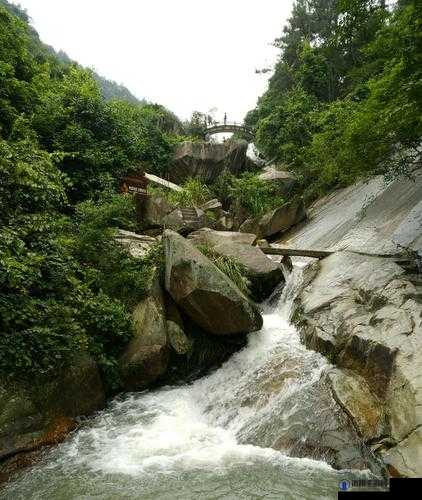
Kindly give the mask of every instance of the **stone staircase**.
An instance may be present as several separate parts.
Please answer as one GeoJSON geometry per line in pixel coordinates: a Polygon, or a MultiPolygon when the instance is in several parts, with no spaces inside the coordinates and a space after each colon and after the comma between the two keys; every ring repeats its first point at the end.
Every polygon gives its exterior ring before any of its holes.
{"type": "Polygon", "coordinates": [[[180,210],[182,214],[184,222],[188,224],[199,224],[200,222],[197,212],[194,208],[181,208],[180,210]]]}

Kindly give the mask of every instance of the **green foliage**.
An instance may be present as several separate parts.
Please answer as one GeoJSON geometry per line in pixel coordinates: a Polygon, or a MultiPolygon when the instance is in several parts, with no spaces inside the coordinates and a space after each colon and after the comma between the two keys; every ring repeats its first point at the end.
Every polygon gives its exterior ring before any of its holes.
{"type": "Polygon", "coordinates": [[[35,31],[28,26],[26,14],[4,0],[0,0],[0,346],[0,377],[36,379],[43,375],[52,375],[72,361],[72,356],[86,350],[98,361],[108,390],[117,390],[119,386],[117,359],[132,335],[131,310],[149,289],[156,272],[162,261],[162,250],[154,248],[145,258],[135,258],[115,239],[117,228],[135,230],[135,209],[133,197],[115,194],[120,177],[143,162],[153,171],[164,172],[181,126],[177,118],[161,106],[120,101],[105,101],[92,73],[64,59],[58,60],[50,49],[41,43],[35,31]]]}
{"type": "Polygon", "coordinates": [[[192,115],[190,120],[184,124],[185,134],[191,137],[195,140],[203,140],[206,132],[207,126],[213,122],[212,118],[204,113],[197,111],[193,111],[192,115]]]}
{"type": "Polygon", "coordinates": [[[72,199],[79,200],[107,187],[111,180],[116,187],[120,178],[130,171],[138,168],[140,162],[147,163],[152,172],[163,173],[172,155],[173,143],[167,135],[160,128],[163,111],[159,110],[158,114],[154,107],[136,105],[123,101],[104,102],[99,89],[91,73],[74,66],[69,68],[60,80],[43,80],[37,82],[42,89],[32,122],[42,144],[48,151],[60,151],[65,153],[59,166],[70,178],[73,184],[72,199]]]}
{"type": "Polygon", "coordinates": [[[184,191],[175,191],[160,187],[149,187],[150,194],[160,196],[176,207],[189,207],[200,206],[213,198],[213,193],[209,187],[196,178],[188,178],[181,186],[184,191]]]}
{"type": "Polygon", "coordinates": [[[272,183],[268,183],[260,179],[257,175],[247,172],[242,174],[239,178],[233,178],[231,187],[230,188],[232,199],[237,200],[243,208],[245,208],[251,216],[256,217],[262,215],[267,212],[284,204],[283,198],[278,194],[276,189],[272,183]]]}
{"type": "MultiPolygon", "coordinates": [[[[93,72],[93,75],[101,90],[101,93],[105,101],[116,99],[127,101],[136,104],[144,104],[145,101],[137,99],[126,87],[93,72]]],[[[37,32],[30,27],[29,26],[28,31],[35,45],[35,48],[38,54],[42,53],[44,57],[48,55],[57,60],[65,65],[76,64],[63,50],[56,52],[53,47],[44,44],[40,41],[37,32]]],[[[22,20],[26,25],[30,20],[26,11],[19,6],[10,3],[6,0],[0,0],[0,7],[3,7],[11,14],[22,20]]]]}
{"type": "Polygon", "coordinates": [[[96,358],[104,374],[107,387],[112,390],[118,387],[117,358],[132,334],[130,316],[132,306],[143,297],[153,278],[154,268],[151,259],[134,259],[114,238],[115,226],[124,222],[133,210],[133,203],[129,198],[115,195],[106,201],[84,203],[77,207],[76,222],[51,210],[37,213],[15,213],[2,228],[0,234],[0,358],[0,374],[12,377],[29,377],[51,373],[70,362],[74,353],[85,349],[96,358]]]}
{"type": "Polygon", "coordinates": [[[216,198],[222,203],[224,207],[228,207],[230,205],[232,194],[233,194],[232,189],[235,182],[236,178],[233,174],[227,171],[220,174],[212,185],[212,188],[211,188],[215,198],[216,198]]]}
{"type": "Polygon", "coordinates": [[[211,247],[207,245],[200,245],[199,250],[215,264],[217,268],[221,271],[238,287],[240,291],[246,295],[250,296],[250,284],[245,267],[235,259],[231,257],[219,254],[211,247]]]}
{"type": "Polygon", "coordinates": [[[258,106],[247,115],[246,123],[255,128],[258,148],[269,158],[284,163],[298,175],[306,198],[314,198],[336,187],[350,184],[360,177],[381,173],[392,179],[403,174],[409,175],[414,168],[420,167],[421,161],[418,150],[422,134],[422,12],[420,0],[399,1],[393,10],[387,10],[383,1],[375,0],[336,1],[332,0],[296,0],[293,14],[281,38],[275,42],[282,52],[266,93],[259,99],[258,106]]]}
{"type": "Polygon", "coordinates": [[[116,227],[133,229],[135,217],[135,209],[132,195],[109,195],[96,202],[90,200],[79,204],[76,208],[76,223],[78,236],[72,242],[72,251],[78,260],[85,262],[85,280],[93,291],[105,293],[109,296],[117,298],[129,307],[136,305],[150,286],[153,275],[153,265],[145,265],[144,259],[136,259],[130,256],[126,249],[116,242],[116,227]]]}
{"type": "Polygon", "coordinates": [[[66,188],[68,181],[64,175],[58,171],[49,154],[39,149],[31,142],[27,140],[14,143],[8,143],[0,138],[0,199],[2,203],[2,209],[0,213],[0,223],[5,223],[12,217],[24,213],[39,212],[58,209],[66,203],[66,188]]]}
{"type": "Polygon", "coordinates": [[[37,69],[35,59],[29,50],[30,40],[25,24],[22,20],[11,15],[0,4],[0,120],[0,133],[3,138],[7,138],[11,134],[14,122],[21,113],[30,112],[33,106],[36,97],[32,92],[31,82],[37,69]]]}
{"type": "Polygon", "coordinates": [[[278,105],[274,109],[271,114],[261,120],[257,128],[256,137],[261,150],[269,158],[275,158],[279,162],[291,165],[297,163],[301,152],[311,139],[313,130],[312,112],[316,110],[318,106],[317,99],[309,94],[302,87],[296,87],[284,94],[278,105]]]}
{"type": "Polygon", "coordinates": [[[124,86],[112,80],[105,78],[95,73],[93,75],[101,90],[101,94],[105,101],[109,101],[117,99],[129,102],[133,104],[142,104],[143,102],[136,97],[124,86]]]}
{"type": "Polygon", "coordinates": [[[378,57],[384,60],[383,70],[367,81],[363,87],[365,98],[360,99],[353,96],[333,104],[319,116],[320,131],[314,137],[308,153],[309,158],[322,172],[322,180],[329,186],[339,184],[348,184],[363,175],[384,174],[391,178],[403,174],[410,174],[413,169],[420,165],[420,157],[418,150],[422,134],[422,15],[415,10],[414,6],[410,5],[406,9],[396,12],[389,25],[384,28],[373,43],[366,48],[366,53],[374,58],[378,57]]]}
{"type": "Polygon", "coordinates": [[[41,148],[57,155],[59,168],[71,179],[72,188],[68,193],[72,201],[82,201],[112,185],[116,187],[122,177],[130,171],[138,170],[141,163],[153,173],[164,174],[172,156],[173,148],[183,130],[182,124],[174,115],[162,106],[151,104],[129,102],[125,100],[105,100],[92,71],[84,69],[65,58],[57,59],[49,48],[40,43],[37,35],[22,18],[16,17],[0,4],[0,113],[0,133],[3,138],[12,140],[28,138],[39,143],[41,148]]]}
{"type": "Polygon", "coordinates": [[[185,181],[182,186],[184,191],[169,191],[168,198],[169,202],[177,206],[182,207],[200,206],[212,198],[212,193],[209,188],[198,179],[196,178],[190,178],[185,181]]]}

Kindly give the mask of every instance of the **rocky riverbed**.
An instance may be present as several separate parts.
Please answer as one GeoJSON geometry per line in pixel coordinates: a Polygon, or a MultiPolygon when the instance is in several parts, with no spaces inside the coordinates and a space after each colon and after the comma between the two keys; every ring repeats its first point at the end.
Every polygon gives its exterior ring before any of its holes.
{"type": "MultiPolygon", "coordinates": [[[[211,386],[199,381],[194,387],[218,394],[217,385],[226,386],[226,403],[214,401],[209,394],[201,411],[213,433],[230,432],[237,446],[252,445],[264,450],[275,449],[281,456],[269,452],[268,457],[298,457],[322,461],[337,469],[371,470],[378,475],[387,470],[390,474],[414,477],[422,474],[422,359],[421,355],[422,323],[420,256],[422,240],[422,176],[416,176],[414,180],[397,180],[387,185],[380,177],[337,192],[311,206],[301,217],[293,216],[279,228],[276,246],[332,251],[331,255],[321,260],[305,259],[302,279],[293,278],[290,268],[270,259],[260,249],[263,225],[258,223],[241,232],[192,227],[187,238],[168,229],[158,238],[121,231],[117,239],[138,257],[162,239],[164,250],[164,275],[155,277],[148,296],[133,309],[134,336],[121,356],[119,367],[125,391],[155,390],[158,385],[190,382],[227,362],[210,377],[211,386]],[[238,261],[250,285],[247,295],[204,253],[204,246],[215,255],[238,261]],[[290,300],[289,313],[281,318],[277,309],[290,300]],[[261,341],[265,343],[270,328],[274,345],[262,350],[261,341]],[[282,304],[272,294],[282,290],[287,281],[282,304]],[[253,380],[256,391],[246,390],[246,380],[253,380]],[[238,426],[233,420],[233,407],[241,418],[238,426]],[[265,306],[255,303],[273,296],[265,306]],[[295,335],[293,345],[286,335],[295,335]],[[237,371],[247,359],[240,375],[237,371]],[[296,398],[300,386],[300,400],[296,398]]],[[[0,412],[0,449],[4,479],[13,470],[31,462],[39,450],[61,441],[81,423],[79,417],[104,408],[104,393],[95,363],[87,357],[76,360],[72,369],[39,388],[2,384],[0,412]]],[[[145,412],[144,401],[139,395],[133,411],[145,412]]],[[[161,220],[160,204],[157,199],[151,217],[161,220]]],[[[82,460],[86,451],[76,446],[76,453],[82,460]]],[[[120,404],[112,403],[112,419],[119,417],[113,412],[120,404]]],[[[51,460],[64,460],[60,450],[51,460]]],[[[70,453],[69,443],[60,449],[70,453]]],[[[193,453],[188,444],[184,453],[193,453]]],[[[223,210],[217,203],[212,209],[223,210]]],[[[75,436],[86,436],[83,430],[75,436]]],[[[194,433],[192,439],[203,439],[194,433]]]]}

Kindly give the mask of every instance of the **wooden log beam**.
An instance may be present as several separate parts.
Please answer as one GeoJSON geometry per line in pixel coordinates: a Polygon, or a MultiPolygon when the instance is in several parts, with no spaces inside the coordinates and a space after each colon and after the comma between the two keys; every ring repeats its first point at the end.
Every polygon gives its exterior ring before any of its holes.
{"type": "MultiPolygon", "coordinates": [[[[263,252],[268,255],[293,256],[298,256],[322,259],[331,255],[336,252],[333,251],[301,249],[282,247],[259,247],[263,252]]],[[[393,259],[396,263],[405,267],[408,265],[413,268],[415,266],[415,262],[410,259],[399,254],[379,254],[362,252],[351,250],[345,250],[347,251],[370,257],[387,258],[393,259]]]]}
{"type": "Polygon", "coordinates": [[[315,258],[321,259],[326,257],[332,254],[334,252],[328,251],[319,250],[299,249],[288,248],[272,247],[262,247],[261,250],[266,254],[270,255],[293,256],[299,256],[315,258]]]}
{"type": "Polygon", "coordinates": [[[145,178],[146,178],[151,182],[159,185],[166,188],[170,189],[174,191],[182,192],[184,189],[180,186],[171,182],[161,178],[152,174],[145,173],[145,178]]]}

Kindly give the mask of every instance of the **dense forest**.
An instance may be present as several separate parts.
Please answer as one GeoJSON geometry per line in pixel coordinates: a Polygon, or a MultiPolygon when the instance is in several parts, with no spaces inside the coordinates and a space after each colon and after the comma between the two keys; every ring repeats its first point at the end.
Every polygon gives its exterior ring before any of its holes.
{"type": "Polygon", "coordinates": [[[361,177],[373,174],[384,174],[389,178],[402,174],[411,175],[412,170],[421,164],[420,147],[422,130],[422,0],[400,0],[389,6],[385,0],[296,0],[289,21],[275,44],[280,50],[280,55],[266,92],[259,100],[257,107],[248,113],[246,123],[256,130],[256,145],[265,156],[295,171],[301,179],[301,193],[311,200],[335,187],[347,185],[361,177]]]}
{"type": "Polygon", "coordinates": [[[24,12],[2,0],[0,7],[0,201],[0,375],[15,378],[47,375],[67,362],[75,351],[88,350],[97,360],[111,388],[116,386],[116,355],[131,333],[130,310],[148,284],[152,265],[134,259],[113,240],[113,227],[134,228],[134,209],[132,198],[116,194],[122,176],[144,162],[150,171],[158,172],[166,166],[179,137],[174,133],[180,130],[180,124],[175,116],[160,105],[105,98],[94,73],[58,56],[39,41],[24,12]],[[127,287],[129,277],[133,286],[127,287]]]}

